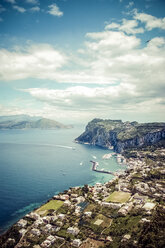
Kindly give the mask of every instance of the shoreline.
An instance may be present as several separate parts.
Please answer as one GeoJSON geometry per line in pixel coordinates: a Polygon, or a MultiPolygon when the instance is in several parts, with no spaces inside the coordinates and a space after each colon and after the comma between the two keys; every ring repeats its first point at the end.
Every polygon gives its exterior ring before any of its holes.
{"type": "MultiPolygon", "coordinates": [[[[49,243],[55,244],[62,241],[67,246],[72,247],[73,242],[78,242],[80,248],[86,243],[89,237],[92,240],[99,240],[99,242],[113,242],[114,237],[108,236],[101,231],[100,236],[96,238],[94,233],[89,230],[81,229],[81,225],[75,223],[75,217],[78,222],[82,217],[90,221],[92,210],[90,206],[93,206],[97,209],[99,216],[104,214],[107,221],[115,222],[116,218],[121,218],[121,216],[128,216],[132,218],[130,214],[133,209],[134,212],[138,208],[140,212],[139,219],[140,223],[151,222],[150,217],[152,217],[153,209],[155,212],[158,206],[161,210],[163,206],[159,202],[161,198],[165,199],[165,195],[159,194],[159,190],[163,190],[161,184],[160,186],[161,180],[158,185],[156,179],[155,184],[151,189],[155,191],[155,193],[150,192],[150,182],[153,185],[153,180],[148,179],[148,173],[154,169],[152,168],[159,168],[160,173],[164,173],[161,166],[156,164],[151,165],[146,163],[143,153],[137,151],[137,157],[135,158],[131,157],[127,158],[127,168],[106,183],[97,183],[93,186],[85,185],[81,187],[72,187],[50,198],[44,203],[32,211],[27,214],[2,235],[8,237],[9,233],[16,229],[20,236],[20,239],[15,247],[22,247],[22,242],[26,242],[26,239],[37,237],[44,234],[46,232],[47,233],[45,241],[39,242],[39,247],[46,247],[45,244],[49,243]],[[65,227],[66,221],[70,223],[70,219],[74,219],[73,223],[65,227]],[[135,188],[132,188],[132,180],[136,180],[135,188]],[[85,232],[86,237],[79,235],[79,232],[85,232]],[[105,215],[105,211],[107,213],[112,211],[113,215],[105,215]],[[112,201],[107,199],[112,199],[112,194],[114,199],[118,195],[117,199],[112,201]],[[55,204],[53,208],[49,207],[52,203],[55,204]],[[125,201],[121,200],[123,196],[125,197],[125,201]],[[69,240],[67,239],[68,235],[71,235],[69,240]],[[85,204],[85,209],[81,206],[85,204]],[[60,204],[59,208],[56,204],[60,204]],[[74,235],[70,234],[74,231],[74,235]],[[73,236],[78,238],[76,240],[73,236]]],[[[99,220],[99,222],[95,219],[97,223],[101,223],[105,220],[99,220]]],[[[125,236],[121,236],[121,240],[125,240],[126,233],[125,236]]],[[[131,238],[131,234],[129,232],[129,239],[131,238]]],[[[162,154],[161,149],[158,151],[162,154]]]]}
{"type": "MultiPolygon", "coordinates": [[[[17,223],[20,219],[25,217],[26,215],[27,214],[37,210],[38,209],[43,205],[50,201],[53,197],[53,196],[50,198],[48,198],[44,200],[41,204],[39,202],[39,206],[31,210],[20,217],[15,221],[11,224],[5,226],[9,226],[7,228],[1,228],[2,232],[0,232],[0,237],[4,235],[8,230],[10,230],[11,227],[17,223]],[[2,230],[4,229],[4,231],[2,230]]],[[[105,182],[101,182],[101,183],[97,181],[89,183],[89,187],[93,187],[94,186],[98,183],[103,185],[110,182],[114,180],[114,178],[111,179],[105,182]]],[[[114,156],[118,155],[110,149],[102,147],[99,148],[101,148],[106,151],[106,150],[110,150],[112,151],[112,155],[116,155],[114,156]]],[[[105,173],[102,171],[100,171],[101,173],[113,175],[114,177],[118,176],[116,174],[112,172],[113,173],[105,173]]],[[[81,185],[79,186],[75,186],[70,188],[81,188],[85,185],[81,185]]],[[[30,204],[25,206],[24,208],[26,208],[32,204],[38,204],[36,203],[32,203],[30,204]]],[[[67,188],[65,189],[64,189],[62,193],[63,193],[63,192],[68,190],[68,188],[67,188]]],[[[121,163],[116,162],[119,164],[121,163]]],[[[60,192],[57,194],[58,195],[60,192]]],[[[88,145],[90,145],[89,143],[88,145]]],[[[109,160],[108,158],[107,160],[109,160]]]]}

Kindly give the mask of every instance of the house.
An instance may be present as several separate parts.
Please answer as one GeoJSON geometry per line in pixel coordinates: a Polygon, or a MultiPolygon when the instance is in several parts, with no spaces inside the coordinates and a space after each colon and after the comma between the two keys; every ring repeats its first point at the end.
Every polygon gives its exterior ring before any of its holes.
{"type": "Polygon", "coordinates": [[[115,203],[103,202],[102,201],[102,206],[111,208],[115,209],[119,209],[122,205],[122,204],[115,203]]]}
{"type": "Polygon", "coordinates": [[[33,228],[31,231],[32,234],[38,236],[40,236],[41,233],[39,229],[33,228]]]}
{"type": "Polygon", "coordinates": [[[51,231],[52,229],[52,225],[51,224],[47,224],[46,226],[45,224],[45,230],[47,231],[51,231]]]}
{"type": "Polygon", "coordinates": [[[71,194],[71,198],[77,198],[78,196],[78,194],[73,194],[75,193],[71,194]]]}
{"type": "Polygon", "coordinates": [[[65,194],[61,195],[54,195],[53,198],[57,200],[63,200],[61,201],[69,200],[69,195],[65,194]]]}
{"type": "Polygon", "coordinates": [[[147,222],[149,223],[151,221],[149,219],[143,218],[142,218],[140,222],[142,223],[147,222]]]}
{"type": "Polygon", "coordinates": [[[129,203],[125,205],[119,209],[118,213],[125,216],[130,212],[133,206],[133,205],[132,201],[131,203],[129,203]]]}
{"type": "Polygon", "coordinates": [[[41,218],[37,220],[34,222],[34,227],[37,227],[43,223],[43,220],[41,218]]]}
{"type": "Polygon", "coordinates": [[[135,195],[134,193],[133,199],[137,201],[136,202],[142,203],[146,201],[145,200],[149,197],[139,195],[137,192],[135,195]]]}
{"type": "Polygon", "coordinates": [[[88,211],[90,212],[84,212],[84,215],[87,217],[91,217],[92,213],[93,212],[88,211]]]}
{"type": "Polygon", "coordinates": [[[65,239],[62,237],[56,236],[54,237],[58,240],[64,241],[65,239]]]}
{"type": "Polygon", "coordinates": [[[17,224],[19,227],[25,227],[27,224],[27,220],[22,219],[18,221],[17,224]]]}
{"type": "Polygon", "coordinates": [[[42,242],[41,247],[46,248],[51,246],[51,242],[48,240],[44,240],[46,241],[42,242]]]}
{"type": "Polygon", "coordinates": [[[40,219],[40,215],[34,212],[31,212],[28,217],[30,217],[32,219],[36,220],[40,219]]]}
{"type": "Polygon", "coordinates": [[[111,236],[107,236],[106,239],[106,241],[112,242],[113,240],[111,236]]]}
{"type": "Polygon", "coordinates": [[[71,202],[68,200],[64,201],[63,207],[64,206],[68,207],[71,206],[71,202]]]}
{"type": "Polygon", "coordinates": [[[80,230],[76,227],[69,227],[67,230],[67,232],[75,236],[79,233],[80,230]]]}
{"type": "Polygon", "coordinates": [[[131,235],[129,234],[125,234],[127,235],[124,235],[121,241],[122,242],[124,242],[130,239],[131,237],[131,235]]]}
{"type": "Polygon", "coordinates": [[[51,242],[52,245],[54,243],[56,239],[55,236],[51,235],[47,237],[47,240],[51,242]]]}
{"type": "Polygon", "coordinates": [[[65,218],[65,214],[59,214],[58,217],[60,220],[64,220],[65,218]]]}
{"type": "Polygon", "coordinates": [[[22,237],[27,231],[27,230],[23,228],[19,230],[19,232],[21,235],[22,237]]]}
{"type": "Polygon", "coordinates": [[[154,209],[154,208],[156,204],[151,202],[149,202],[145,203],[145,205],[143,207],[143,209],[147,210],[145,211],[149,211],[153,209],[154,209]]]}
{"type": "Polygon", "coordinates": [[[78,196],[80,197],[74,198],[74,202],[81,203],[79,202],[84,202],[85,200],[86,199],[82,196],[78,196]]]}
{"type": "Polygon", "coordinates": [[[80,239],[75,239],[74,241],[73,239],[72,245],[75,247],[79,247],[81,244],[82,243],[80,239]]]}

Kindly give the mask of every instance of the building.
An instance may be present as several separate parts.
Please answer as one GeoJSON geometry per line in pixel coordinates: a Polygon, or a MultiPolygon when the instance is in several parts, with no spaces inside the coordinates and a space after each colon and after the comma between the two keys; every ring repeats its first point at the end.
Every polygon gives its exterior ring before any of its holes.
{"type": "Polygon", "coordinates": [[[75,239],[74,241],[73,239],[72,245],[75,247],[79,247],[81,244],[82,243],[80,239],[75,239]]]}
{"type": "Polygon", "coordinates": [[[80,230],[76,227],[69,227],[67,230],[67,232],[75,236],[79,233],[80,230]]]}
{"type": "Polygon", "coordinates": [[[20,227],[25,227],[27,224],[27,220],[22,219],[18,221],[17,225],[20,227]]]}
{"type": "Polygon", "coordinates": [[[31,231],[32,234],[38,236],[40,236],[41,233],[39,229],[33,228],[31,231]]]}

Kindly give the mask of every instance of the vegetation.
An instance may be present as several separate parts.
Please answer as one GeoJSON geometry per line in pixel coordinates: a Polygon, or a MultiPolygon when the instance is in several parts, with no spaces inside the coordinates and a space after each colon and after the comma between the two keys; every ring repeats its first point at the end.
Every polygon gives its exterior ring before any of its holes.
{"type": "Polygon", "coordinates": [[[63,124],[56,121],[45,118],[38,117],[33,117],[21,115],[19,116],[9,116],[8,118],[0,117],[0,129],[28,129],[32,128],[49,129],[66,128],[71,128],[71,126],[69,126],[63,125],[63,124]]]}
{"type": "Polygon", "coordinates": [[[62,206],[64,202],[59,200],[51,200],[45,204],[38,209],[37,212],[39,212],[47,210],[47,211],[52,209],[53,210],[57,210],[62,206]]]}
{"type": "Polygon", "coordinates": [[[115,191],[105,200],[108,202],[113,202],[124,203],[128,201],[131,195],[130,193],[119,191],[115,191]]]}

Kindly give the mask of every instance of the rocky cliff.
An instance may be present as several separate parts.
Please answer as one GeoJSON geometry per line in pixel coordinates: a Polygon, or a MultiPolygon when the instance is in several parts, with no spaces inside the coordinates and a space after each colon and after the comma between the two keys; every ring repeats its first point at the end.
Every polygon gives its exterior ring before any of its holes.
{"type": "Polygon", "coordinates": [[[123,122],[120,120],[109,120],[95,119],[89,122],[84,133],[79,136],[75,141],[82,143],[87,143],[107,148],[113,146],[115,151],[121,153],[127,148],[140,147],[151,145],[158,143],[160,140],[165,139],[165,123],[143,123],[141,124],[137,122],[123,122]]]}

